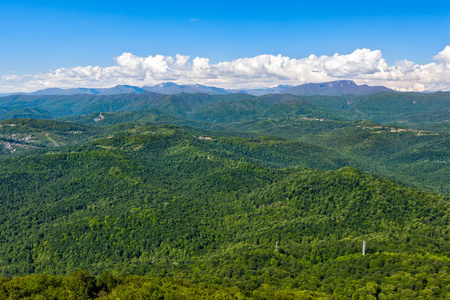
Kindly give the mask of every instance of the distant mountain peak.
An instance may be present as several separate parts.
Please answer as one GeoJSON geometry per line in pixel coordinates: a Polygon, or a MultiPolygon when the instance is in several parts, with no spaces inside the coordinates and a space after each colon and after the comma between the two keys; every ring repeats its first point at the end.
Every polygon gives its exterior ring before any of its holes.
{"type": "Polygon", "coordinates": [[[212,95],[236,93],[238,91],[232,90],[228,90],[212,86],[207,86],[199,84],[195,84],[179,85],[173,82],[166,82],[152,86],[146,86],[142,87],[147,91],[164,94],[169,94],[192,93],[203,93],[212,95]]]}
{"type": "Polygon", "coordinates": [[[154,86],[157,87],[175,87],[179,86],[179,85],[173,82],[166,82],[162,83],[154,86]]]}
{"type": "Polygon", "coordinates": [[[283,90],[277,93],[287,93],[295,95],[327,95],[334,96],[350,94],[359,95],[363,95],[375,93],[380,92],[390,92],[394,91],[383,86],[379,86],[357,85],[354,81],[350,80],[339,80],[337,81],[326,82],[320,83],[307,83],[302,85],[296,86],[283,90]]]}

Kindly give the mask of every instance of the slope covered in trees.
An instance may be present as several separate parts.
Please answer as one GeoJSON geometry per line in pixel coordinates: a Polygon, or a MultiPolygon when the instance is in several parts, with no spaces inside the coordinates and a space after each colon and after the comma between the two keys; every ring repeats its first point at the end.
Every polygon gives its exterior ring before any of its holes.
{"type": "Polygon", "coordinates": [[[449,200],[444,196],[414,189],[346,166],[355,163],[329,150],[308,144],[273,138],[246,139],[221,137],[203,133],[197,129],[168,126],[131,127],[111,137],[96,140],[74,148],[64,149],[51,153],[0,161],[0,208],[1,231],[0,256],[3,275],[24,275],[32,273],[62,274],[81,269],[97,274],[109,271],[121,275],[149,275],[153,278],[121,277],[110,278],[111,286],[104,289],[101,277],[95,278],[87,273],[73,273],[67,277],[39,275],[11,279],[3,278],[0,285],[0,295],[27,291],[26,286],[33,285],[37,288],[28,295],[50,293],[75,297],[74,287],[86,285],[86,297],[126,297],[178,293],[182,297],[200,293],[204,298],[228,294],[236,297],[288,299],[298,297],[387,297],[428,297],[443,298],[449,296],[449,200]],[[361,243],[367,241],[367,255],[361,256],[361,243]],[[166,279],[162,284],[159,277],[184,279],[166,279]]]}
{"type": "Polygon", "coordinates": [[[449,94],[383,93],[368,95],[321,96],[267,95],[258,97],[242,94],[218,95],[192,94],[167,95],[144,93],[136,95],[11,96],[0,98],[0,119],[14,118],[0,122],[0,267],[0,298],[91,299],[141,298],[268,299],[325,298],[338,299],[422,299],[450,297],[449,253],[450,137],[448,131],[449,94]],[[361,255],[363,239],[367,244],[366,256],[361,255]]]}
{"type": "Polygon", "coordinates": [[[182,93],[175,95],[170,95],[148,92],[140,94],[98,95],[16,95],[0,97],[0,119],[33,117],[31,118],[58,118],[83,115],[96,112],[112,112],[139,111],[147,109],[156,109],[180,117],[203,121],[207,120],[217,123],[223,123],[234,122],[243,117],[250,118],[283,116],[287,114],[306,115],[316,114],[315,117],[354,120],[369,120],[384,124],[405,124],[416,129],[439,130],[449,130],[445,120],[450,104],[450,93],[441,92],[432,94],[383,92],[374,94],[358,96],[354,95],[332,96],[296,96],[288,94],[271,94],[257,97],[246,94],[215,95],[182,93]],[[441,115],[441,119],[428,117],[441,115]],[[289,106],[286,111],[283,105],[289,106]],[[283,104],[277,107],[279,103],[283,104]]]}
{"type": "Polygon", "coordinates": [[[6,159],[10,157],[14,157],[46,152],[56,150],[54,149],[72,145],[80,144],[104,135],[104,131],[98,128],[72,123],[49,120],[21,119],[12,119],[10,120],[0,121],[0,159],[6,159]]]}

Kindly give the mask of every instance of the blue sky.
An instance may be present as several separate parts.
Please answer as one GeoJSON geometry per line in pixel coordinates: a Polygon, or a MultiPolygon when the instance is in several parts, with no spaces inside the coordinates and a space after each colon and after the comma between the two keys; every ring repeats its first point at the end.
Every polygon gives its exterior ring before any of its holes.
{"type": "Polygon", "coordinates": [[[68,68],[91,65],[103,67],[114,65],[114,58],[126,52],[142,57],[158,55],[171,56],[178,54],[208,58],[211,64],[264,54],[281,55],[293,58],[303,58],[313,54],[318,55],[349,54],[358,49],[381,50],[384,59],[391,65],[397,61],[405,59],[420,64],[427,64],[450,43],[450,1],[319,1],[226,1],[222,2],[208,1],[141,1],[137,0],[121,1],[18,1],[0,0],[0,75],[16,74],[14,75],[34,74],[63,67],[68,68]]]}

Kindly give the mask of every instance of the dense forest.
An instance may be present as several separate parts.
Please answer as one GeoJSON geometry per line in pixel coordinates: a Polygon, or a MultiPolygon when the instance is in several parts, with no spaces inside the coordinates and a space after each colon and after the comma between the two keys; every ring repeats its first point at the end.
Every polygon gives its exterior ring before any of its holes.
{"type": "Polygon", "coordinates": [[[450,200],[450,150],[448,124],[440,119],[424,117],[450,106],[448,93],[426,95],[385,93],[362,96],[315,96],[269,95],[258,97],[240,94],[213,96],[197,94],[165,95],[145,94],[122,96],[12,96],[0,99],[1,105],[33,110],[59,120],[31,119],[9,119],[0,122],[0,299],[239,299],[444,299],[450,297],[450,200]],[[51,112],[50,105],[56,103],[58,110],[51,112]],[[364,240],[366,244],[365,255],[361,253],[364,240]]]}

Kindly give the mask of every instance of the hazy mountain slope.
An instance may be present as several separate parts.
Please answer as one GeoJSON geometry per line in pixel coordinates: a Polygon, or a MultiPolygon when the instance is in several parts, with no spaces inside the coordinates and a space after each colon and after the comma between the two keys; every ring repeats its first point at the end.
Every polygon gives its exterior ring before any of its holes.
{"type": "Polygon", "coordinates": [[[333,95],[333,96],[350,94],[359,95],[363,95],[376,93],[381,92],[392,92],[393,90],[387,88],[382,86],[378,86],[358,85],[354,82],[350,80],[342,80],[338,81],[319,83],[310,83],[292,87],[283,90],[278,93],[287,93],[295,95],[333,95]]]}
{"type": "Polygon", "coordinates": [[[146,92],[147,90],[139,87],[127,85],[118,85],[108,88],[71,88],[67,89],[57,88],[50,88],[28,93],[21,93],[19,94],[32,95],[40,95],[38,96],[47,95],[91,95],[107,95],[126,94],[131,93],[133,94],[146,92]]]}
{"type": "Polygon", "coordinates": [[[166,82],[158,85],[150,86],[144,86],[143,89],[153,92],[157,93],[168,94],[191,93],[203,93],[212,95],[227,94],[236,93],[240,91],[234,90],[227,90],[222,88],[218,88],[213,86],[208,86],[197,84],[183,85],[179,85],[175,83],[171,82],[166,82]]]}
{"type": "Polygon", "coordinates": [[[143,93],[149,91],[157,93],[166,94],[193,93],[204,93],[213,95],[238,93],[244,91],[236,90],[229,90],[212,86],[206,86],[198,84],[181,85],[171,82],[166,82],[157,85],[140,87],[128,85],[118,85],[108,88],[70,88],[66,89],[60,88],[49,88],[27,93],[16,93],[0,94],[0,96],[17,95],[77,95],[81,94],[94,95],[109,95],[126,94],[130,93],[135,94],[143,93]]]}
{"type": "Polygon", "coordinates": [[[291,85],[279,85],[271,88],[252,89],[249,89],[243,90],[247,93],[251,95],[258,96],[260,96],[268,94],[283,93],[281,92],[289,88],[294,87],[291,85]]]}
{"type": "Polygon", "coordinates": [[[448,124],[450,120],[445,117],[445,113],[450,109],[450,93],[444,93],[439,93],[426,94],[412,93],[383,93],[375,95],[371,95],[363,96],[357,104],[351,110],[362,113],[362,118],[384,124],[407,124],[417,129],[439,129],[448,130],[448,124]],[[424,114],[431,114],[431,116],[441,116],[440,118],[426,119],[423,118],[424,114]],[[439,123],[443,124],[445,126],[439,126],[439,123]]]}
{"type": "Polygon", "coordinates": [[[267,117],[272,112],[277,112],[271,117],[283,117],[284,110],[289,114],[301,116],[342,120],[371,120],[384,124],[407,124],[419,129],[437,129],[448,130],[446,114],[450,106],[450,93],[421,94],[417,93],[380,93],[362,96],[349,95],[337,96],[300,96],[271,94],[258,97],[245,94],[215,95],[183,93],[176,95],[166,95],[148,92],[140,94],[127,94],[103,96],[87,95],[57,96],[39,96],[17,95],[0,98],[0,120],[15,117],[55,118],[80,115],[96,112],[135,111],[151,109],[157,109],[176,116],[201,121],[214,121],[222,123],[244,121],[246,117],[267,117]],[[428,120],[424,118],[424,114],[441,115],[438,119],[428,120]],[[281,106],[270,107],[281,102],[287,102],[281,106]],[[303,103],[295,112],[293,105],[299,105],[303,103]]]}
{"type": "Polygon", "coordinates": [[[6,119],[11,115],[10,111],[23,109],[42,110],[47,110],[47,115],[54,118],[87,114],[94,112],[136,111],[152,108],[155,109],[160,109],[166,112],[182,115],[188,114],[199,107],[210,102],[226,101],[230,101],[253,98],[253,96],[243,94],[221,95],[193,94],[183,93],[176,95],[157,94],[149,92],[138,94],[131,94],[109,95],[105,96],[99,95],[78,95],[58,96],[54,95],[46,96],[14,95],[0,98],[0,119],[6,119]]]}
{"type": "Polygon", "coordinates": [[[66,89],[60,88],[49,88],[28,93],[14,93],[0,94],[0,96],[15,95],[25,94],[26,95],[75,95],[79,94],[100,95],[110,95],[132,93],[142,93],[148,91],[164,94],[195,93],[204,93],[212,95],[240,93],[247,93],[251,95],[258,96],[276,93],[288,93],[296,95],[340,95],[349,94],[362,95],[375,93],[383,91],[393,91],[383,86],[376,86],[358,85],[349,80],[338,81],[319,83],[310,83],[297,86],[287,85],[280,85],[271,88],[249,89],[227,89],[197,84],[180,85],[173,82],[166,82],[152,86],[146,86],[140,87],[128,85],[118,85],[108,88],[70,88],[66,89]]]}
{"type": "Polygon", "coordinates": [[[254,120],[269,118],[290,117],[303,117],[307,116],[324,117],[339,119],[339,117],[331,113],[320,107],[302,100],[299,97],[286,94],[279,95],[274,94],[270,95],[266,95],[255,98],[246,99],[234,101],[226,101],[214,102],[204,105],[199,108],[191,115],[187,117],[197,120],[219,123],[225,126],[241,121],[247,122],[254,120]]]}
{"type": "Polygon", "coordinates": [[[28,93],[25,94],[30,95],[78,95],[80,94],[97,95],[101,93],[97,90],[99,89],[87,88],[72,88],[68,89],[56,88],[50,88],[46,89],[40,90],[34,92],[28,93]]]}
{"type": "Polygon", "coordinates": [[[430,130],[437,129],[448,130],[449,117],[447,119],[448,111],[450,108],[450,93],[434,93],[430,94],[414,93],[388,93],[385,92],[368,95],[357,96],[353,95],[331,96],[298,96],[301,100],[315,105],[337,117],[353,120],[369,120],[384,124],[390,124],[407,125],[417,129],[430,130]]]}

